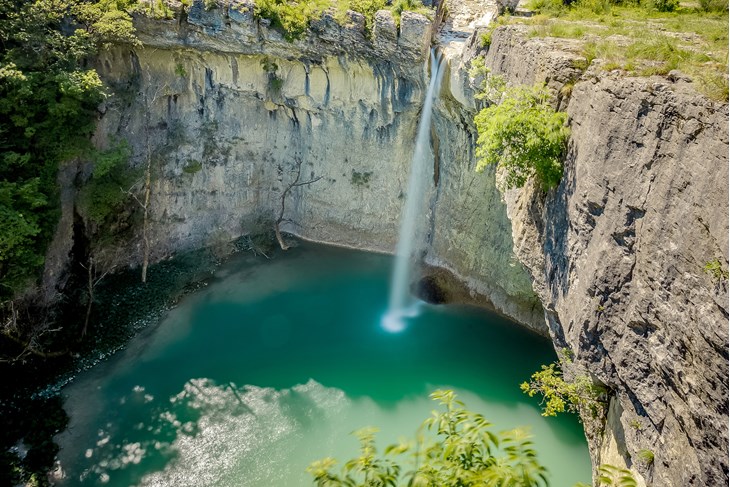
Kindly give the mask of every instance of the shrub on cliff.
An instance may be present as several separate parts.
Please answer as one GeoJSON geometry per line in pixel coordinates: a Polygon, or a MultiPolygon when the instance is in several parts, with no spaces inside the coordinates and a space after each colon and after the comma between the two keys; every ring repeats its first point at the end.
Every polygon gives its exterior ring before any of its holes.
{"type": "Polygon", "coordinates": [[[528,178],[534,176],[542,188],[546,190],[558,186],[562,175],[562,165],[570,132],[566,124],[567,114],[563,112],[556,112],[549,103],[549,95],[546,89],[540,86],[528,87],[521,86],[506,89],[500,97],[495,97],[501,101],[480,111],[474,119],[479,135],[477,143],[477,170],[481,172],[488,164],[495,164],[506,170],[506,188],[518,188],[523,186],[528,178]]]}

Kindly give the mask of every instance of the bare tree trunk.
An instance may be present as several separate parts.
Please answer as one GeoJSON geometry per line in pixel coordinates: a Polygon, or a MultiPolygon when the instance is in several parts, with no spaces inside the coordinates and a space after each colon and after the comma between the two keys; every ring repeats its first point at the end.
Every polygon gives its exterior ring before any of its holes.
{"type": "MultiPolygon", "coordinates": [[[[143,243],[143,253],[142,272],[141,279],[142,283],[146,283],[147,279],[147,272],[149,264],[150,247],[149,236],[149,210],[151,195],[152,157],[150,137],[150,129],[151,125],[150,118],[150,113],[151,107],[148,95],[144,93],[145,115],[145,122],[144,131],[146,147],[146,163],[145,172],[144,195],[143,202],[138,202],[143,209],[143,227],[142,231],[143,243]]],[[[153,103],[157,100],[160,89],[158,88],[152,98],[151,102],[153,103]]]]}
{"type": "Polygon", "coordinates": [[[96,269],[96,263],[92,255],[89,259],[88,265],[85,266],[81,264],[87,271],[88,280],[87,283],[87,288],[88,300],[83,329],[82,328],[81,338],[83,339],[87,333],[94,300],[94,294],[95,288],[106,275],[113,270],[113,267],[105,271],[101,276],[97,277],[96,269]]]}
{"type": "Polygon", "coordinates": [[[320,180],[322,175],[307,181],[299,182],[301,175],[301,170],[302,160],[297,160],[295,164],[296,166],[296,175],[294,180],[286,187],[282,193],[280,203],[280,211],[277,219],[275,220],[274,229],[277,240],[282,250],[286,251],[290,248],[284,241],[280,231],[280,225],[284,220],[285,206],[286,198],[289,192],[295,187],[308,185],[320,180]]]}
{"type": "Polygon", "coordinates": [[[81,335],[82,340],[84,338],[87,332],[89,322],[94,298],[94,287],[93,270],[94,264],[93,257],[90,257],[88,266],[86,266],[88,278],[87,285],[88,300],[84,324],[81,335]]]}
{"type": "Polygon", "coordinates": [[[142,283],[146,283],[147,277],[147,271],[149,263],[149,256],[150,250],[148,230],[149,214],[149,205],[151,193],[151,157],[149,143],[149,136],[148,134],[147,151],[147,162],[145,180],[145,191],[143,208],[144,212],[143,219],[143,252],[142,275],[141,279],[142,283]]]}

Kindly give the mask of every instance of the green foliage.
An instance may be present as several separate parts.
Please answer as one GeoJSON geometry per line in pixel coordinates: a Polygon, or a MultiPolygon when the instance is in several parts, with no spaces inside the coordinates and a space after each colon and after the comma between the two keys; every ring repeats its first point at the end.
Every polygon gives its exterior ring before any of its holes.
{"type": "Polygon", "coordinates": [[[194,174],[202,170],[202,166],[201,162],[190,160],[183,168],[183,172],[187,174],[194,174]]]}
{"type": "Polygon", "coordinates": [[[637,487],[636,481],[631,472],[625,469],[621,469],[612,465],[602,464],[598,470],[599,475],[596,481],[597,486],[616,487],[637,487]]]}
{"type": "Polygon", "coordinates": [[[728,12],[728,2],[724,0],[699,0],[699,4],[701,9],[706,12],[728,12]]]}
{"type": "MultiPolygon", "coordinates": [[[[164,0],[146,0],[139,3],[137,10],[154,19],[165,20],[169,20],[173,19],[175,15],[174,11],[170,8],[164,0]]],[[[189,7],[189,1],[181,2],[187,7],[189,7]]]]}
{"type": "Polygon", "coordinates": [[[641,462],[648,466],[649,465],[653,464],[654,460],[654,454],[652,450],[646,449],[642,449],[637,452],[637,456],[641,462]]]}
{"type": "Polygon", "coordinates": [[[268,75],[268,94],[270,98],[277,98],[280,94],[285,80],[278,75],[279,66],[270,58],[266,57],[261,60],[261,65],[263,69],[268,75]]]}
{"type": "Polygon", "coordinates": [[[337,462],[332,458],[326,458],[312,463],[307,470],[313,476],[315,484],[320,487],[361,486],[401,486],[426,487],[430,486],[449,487],[490,486],[521,487],[544,486],[548,484],[546,470],[538,461],[529,436],[521,428],[497,433],[491,430],[492,425],[482,415],[467,410],[452,391],[440,390],[431,394],[431,398],[439,402],[443,410],[433,412],[431,417],[424,421],[419,431],[416,443],[403,443],[386,447],[380,455],[375,446],[374,435],[377,430],[368,428],[354,432],[361,444],[359,456],[346,462],[339,473],[334,471],[337,462]]]}
{"type": "Polygon", "coordinates": [[[488,164],[496,164],[506,170],[506,188],[522,187],[528,178],[534,176],[543,189],[553,188],[559,184],[562,173],[562,164],[570,132],[566,125],[567,114],[555,111],[549,104],[549,95],[544,88],[537,86],[511,88],[506,90],[498,105],[492,105],[480,111],[474,119],[479,134],[477,152],[477,170],[483,170],[488,164]]]}
{"type": "Polygon", "coordinates": [[[290,1],[284,0],[258,0],[255,5],[254,10],[254,15],[259,18],[265,18],[271,20],[273,26],[282,30],[286,39],[292,41],[302,36],[308,28],[310,22],[320,18],[323,13],[330,5],[329,0],[294,0],[290,1]]]}
{"type": "Polygon", "coordinates": [[[529,9],[541,14],[546,15],[544,14],[558,15],[565,11],[567,7],[563,0],[530,0],[527,6],[529,9]]]}
{"type": "Polygon", "coordinates": [[[511,19],[513,23],[525,23],[531,26],[531,36],[579,39],[585,45],[593,44],[593,57],[603,60],[601,67],[606,70],[619,70],[637,76],[664,75],[675,68],[693,77],[699,91],[714,100],[728,101],[728,1],[700,0],[699,8],[683,4],[676,0],[581,0],[564,3],[560,0],[532,0],[531,7],[540,13],[529,19],[511,19]]]}
{"type": "Polygon", "coordinates": [[[184,78],[188,76],[188,74],[183,64],[178,62],[175,66],[175,74],[180,77],[184,78]]]}
{"type": "Polygon", "coordinates": [[[126,10],[132,1],[120,0],[82,1],[78,0],[0,0],[0,16],[2,20],[0,58],[0,167],[1,194],[0,208],[3,223],[0,227],[0,301],[13,298],[36,279],[42,265],[46,247],[52,235],[58,216],[56,173],[61,162],[90,153],[90,137],[93,132],[96,108],[106,95],[96,71],[87,68],[89,57],[99,49],[113,43],[135,43],[131,19],[126,10]]]}
{"type": "Polygon", "coordinates": [[[522,383],[520,387],[522,391],[532,397],[538,394],[542,396],[543,416],[555,416],[559,413],[568,412],[588,414],[592,417],[604,417],[606,410],[606,404],[602,397],[605,391],[602,387],[594,385],[588,376],[578,376],[571,383],[565,380],[559,363],[553,363],[548,366],[543,365],[541,370],[532,374],[530,381],[522,383]]]}
{"type": "Polygon", "coordinates": [[[672,12],[676,10],[679,6],[679,0],[651,0],[651,6],[655,9],[660,12],[672,12]]]}
{"type": "Polygon", "coordinates": [[[108,150],[96,153],[94,157],[94,166],[91,178],[80,191],[79,200],[79,206],[87,217],[97,226],[101,226],[118,213],[129,197],[128,191],[134,182],[137,172],[128,169],[127,164],[130,154],[130,148],[126,142],[121,142],[108,150]]]}
{"type": "MultiPolygon", "coordinates": [[[[75,0],[71,2],[71,11],[77,21],[83,25],[83,32],[90,36],[95,45],[105,47],[112,45],[125,44],[138,45],[139,41],[135,37],[131,18],[128,12],[136,7],[136,0],[110,0],[88,1],[75,0]]],[[[76,35],[84,35],[77,31],[76,35]]]]}
{"type": "Polygon", "coordinates": [[[712,276],[714,280],[718,281],[718,282],[727,280],[729,276],[728,270],[723,269],[722,264],[719,259],[715,259],[707,262],[703,267],[704,271],[712,276]]]}
{"type": "Polygon", "coordinates": [[[373,173],[369,171],[367,172],[358,172],[353,170],[351,178],[351,184],[355,186],[365,187],[369,187],[369,183],[373,173]]]}
{"type": "Polygon", "coordinates": [[[500,16],[491,22],[486,29],[481,35],[481,48],[488,48],[491,46],[492,38],[492,34],[494,30],[501,26],[506,24],[506,17],[500,16]]]}
{"type": "Polygon", "coordinates": [[[33,275],[27,269],[35,270],[43,264],[43,246],[38,244],[37,237],[41,234],[43,222],[41,213],[48,205],[47,196],[40,189],[41,178],[30,178],[23,181],[12,182],[0,181],[0,219],[3,223],[0,227],[0,272],[3,288],[0,293],[4,294],[21,292],[33,275]]]}
{"type": "Polygon", "coordinates": [[[258,18],[270,19],[273,27],[281,30],[287,40],[291,41],[301,38],[308,28],[310,23],[321,18],[325,11],[332,9],[338,22],[343,23],[348,19],[345,14],[348,9],[362,14],[365,18],[367,31],[372,31],[375,13],[382,9],[388,9],[392,11],[396,24],[400,23],[401,12],[409,10],[429,15],[432,11],[427,8],[418,0],[394,0],[390,2],[383,0],[258,0],[254,8],[254,15],[258,18]]]}
{"type": "MultiPolygon", "coordinates": [[[[636,481],[631,472],[625,469],[619,469],[619,468],[609,464],[603,464],[599,466],[599,475],[596,486],[601,487],[637,487],[636,481]]],[[[579,483],[572,487],[591,487],[589,484],[579,483]]]]}
{"type": "Polygon", "coordinates": [[[499,103],[506,90],[506,82],[502,76],[492,74],[490,70],[486,67],[485,62],[483,57],[477,57],[472,59],[469,71],[469,76],[475,81],[479,81],[477,92],[475,98],[479,100],[485,100],[494,104],[499,103]]]}

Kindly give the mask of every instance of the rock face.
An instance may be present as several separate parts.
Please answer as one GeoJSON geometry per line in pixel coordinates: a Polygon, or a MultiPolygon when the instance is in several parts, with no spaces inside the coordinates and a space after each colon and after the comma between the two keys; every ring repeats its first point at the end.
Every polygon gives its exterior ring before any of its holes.
{"type": "MultiPolygon", "coordinates": [[[[144,166],[149,148],[154,166],[150,233],[153,260],[271,227],[281,205],[280,194],[294,178],[297,164],[302,163],[302,180],[320,178],[316,183],[295,188],[287,199],[283,230],[317,241],[384,252],[394,252],[424,91],[431,23],[422,15],[404,11],[398,31],[389,11],[377,12],[371,39],[362,16],[348,11],[346,23],[326,13],[307,36],[289,43],[265,22],[255,19],[246,4],[227,4],[207,11],[199,1],[192,6],[186,21],[153,21],[142,16],[135,21],[144,49],[115,49],[99,60],[99,72],[119,95],[98,124],[97,141],[101,147],[119,138],[130,142],[135,165],[144,166]]],[[[547,335],[539,302],[532,290],[526,269],[514,258],[507,209],[494,185],[494,174],[474,173],[472,109],[455,103],[445,94],[432,128],[436,161],[430,208],[423,208],[431,247],[424,260],[449,269],[468,285],[471,302],[490,306],[547,335]]],[[[140,262],[141,248],[130,250],[131,262],[140,262]]]]}
{"type": "MultiPolygon", "coordinates": [[[[574,354],[576,365],[610,388],[612,397],[607,432],[586,431],[592,443],[594,463],[624,464],[643,476],[649,486],[727,485],[728,479],[728,307],[727,278],[710,274],[703,268],[713,261],[728,269],[728,105],[706,100],[684,82],[673,83],[664,79],[594,78],[589,72],[574,87],[567,107],[572,133],[563,180],[558,189],[546,194],[530,186],[505,193],[517,255],[532,273],[533,285],[546,310],[546,317],[556,349],[567,348],[574,354]],[[653,463],[641,459],[640,450],[652,452],[653,463]]],[[[501,41],[522,47],[519,56],[550,66],[550,50],[537,54],[528,41],[514,42],[515,32],[508,29],[494,37],[487,61],[517,82],[524,74],[506,67],[501,41]]]]}

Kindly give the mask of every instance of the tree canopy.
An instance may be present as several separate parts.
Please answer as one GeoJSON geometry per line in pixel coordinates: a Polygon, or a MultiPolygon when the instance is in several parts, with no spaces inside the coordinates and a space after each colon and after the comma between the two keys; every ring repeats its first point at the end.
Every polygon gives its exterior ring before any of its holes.
{"type": "Polygon", "coordinates": [[[58,218],[58,193],[55,180],[59,165],[91,151],[90,137],[94,130],[95,110],[105,95],[103,84],[95,70],[89,67],[90,56],[111,43],[136,43],[129,10],[133,3],[129,0],[84,1],[80,0],[0,0],[0,88],[0,213],[3,223],[0,227],[0,300],[13,299],[36,280],[44,259],[44,254],[58,218]]]}

